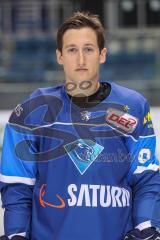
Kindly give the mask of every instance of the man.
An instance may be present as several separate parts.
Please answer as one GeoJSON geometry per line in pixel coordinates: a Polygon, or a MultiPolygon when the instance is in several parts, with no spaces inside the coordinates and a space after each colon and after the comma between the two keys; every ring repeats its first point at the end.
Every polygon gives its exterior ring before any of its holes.
{"type": "Polygon", "coordinates": [[[155,138],[148,104],[145,98],[136,92],[114,84],[105,82],[100,83],[99,70],[100,64],[105,62],[107,50],[104,46],[104,30],[97,16],[85,13],[77,12],[70,18],[66,20],[58,30],[57,39],[57,62],[63,66],[65,77],[65,85],[36,90],[31,96],[14,110],[6,127],[4,141],[1,169],[1,190],[3,206],[5,210],[4,220],[5,234],[2,239],[61,240],[91,240],[153,239],[160,239],[159,233],[155,229],[160,226],[160,187],[159,164],[155,156],[155,138]]]}

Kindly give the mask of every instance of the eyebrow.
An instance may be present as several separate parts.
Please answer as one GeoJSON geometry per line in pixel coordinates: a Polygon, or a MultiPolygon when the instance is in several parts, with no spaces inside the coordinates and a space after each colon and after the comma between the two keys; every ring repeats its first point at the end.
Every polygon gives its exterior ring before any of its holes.
{"type": "MultiPolygon", "coordinates": [[[[77,45],[75,44],[68,44],[70,45],[66,45],[65,48],[66,49],[72,47],[77,47],[77,45]]],[[[91,43],[87,43],[83,45],[86,46],[90,46],[95,47],[95,45],[91,43]]]]}

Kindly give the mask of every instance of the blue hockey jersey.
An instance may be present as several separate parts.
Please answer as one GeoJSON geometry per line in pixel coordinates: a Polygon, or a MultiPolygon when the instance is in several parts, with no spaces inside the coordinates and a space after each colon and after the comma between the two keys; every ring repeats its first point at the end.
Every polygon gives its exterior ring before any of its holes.
{"type": "Polygon", "coordinates": [[[155,154],[155,148],[156,140],[153,128],[149,107],[145,98],[135,91],[123,87],[111,82],[111,91],[108,97],[93,107],[85,109],[74,104],[67,94],[64,86],[39,89],[32,93],[28,99],[15,108],[6,127],[5,132],[0,174],[2,202],[5,209],[4,220],[5,233],[8,237],[17,234],[28,237],[32,240],[112,240],[122,240],[127,232],[137,226],[141,229],[151,226],[160,226],[160,185],[159,164],[155,154]]]}

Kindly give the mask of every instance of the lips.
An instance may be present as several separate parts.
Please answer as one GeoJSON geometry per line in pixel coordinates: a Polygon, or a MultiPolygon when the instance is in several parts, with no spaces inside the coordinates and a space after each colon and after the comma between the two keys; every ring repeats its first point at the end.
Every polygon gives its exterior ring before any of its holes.
{"type": "Polygon", "coordinates": [[[81,68],[79,69],[74,70],[76,71],[87,71],[89,69],[81,68]]]}

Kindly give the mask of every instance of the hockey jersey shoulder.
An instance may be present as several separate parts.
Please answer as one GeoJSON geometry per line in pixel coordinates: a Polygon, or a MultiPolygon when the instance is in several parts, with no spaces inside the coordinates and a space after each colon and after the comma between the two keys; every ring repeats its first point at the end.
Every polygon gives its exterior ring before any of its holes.
{"type": "Polygon", "coordinates": [[[116,100],[117,98],[119,102],[123,104],[127,104],[128,105],[134,109],[135,108],[142,113],[143,112],[141,112],[147,102],[146,98],[140,93],[132,89],[130,89],[128,88],[112,82],[111,87],[112,94],[116,100]]]}
{"type": "Polygon", "coordinates": [[[53,96],[60,97],[61,95],[61,93],[63,86],[61,85],[57,86],[51,87],[38,88],[33,91],[28,97],[28,98],[23,101],[22,104],[29,100],[34,98],[37,97],[42,96],[44,97],[43,100],[45,101],[45,96],[51,95],[53,96]]]}
{"type": "Polygon", "coordinates": [[[19,104],[16,107],[13,111],[8,122],[13,124],[17,124],[21,126],[26,126],[32,128],[32,126],[37,126],[49,123],[50,121],[53,122],[53,117],[51,117],[57,115],[55,114],[50,114],[49,111],[50,109],[54,109],[55,112],[60,109],[62,105],[61,96],[62,86],[55,86],[57,87],[39,88],[37,89],[29,95],[29,97],[19,104]],[[56,105],[56,108],[52,107],[56,105]]]}
{"type": "Polygon", "coordinates": [[[111,94],[110,101],[118,104],[122,106],[123,106],[123,110],[124,114],[127,114],[127,118],[132,118],[136,119],[137,125],[134,132],[133,131],[133,135],[138,136],[142,130],[142,129],[146,128],[145,134],[150,135],[154,134],[153,133],[152,116],[151,118],[150,108],[147,99],[141,94],[136,91],[119,85],[115,83],[111,83],[111,94]]]}

